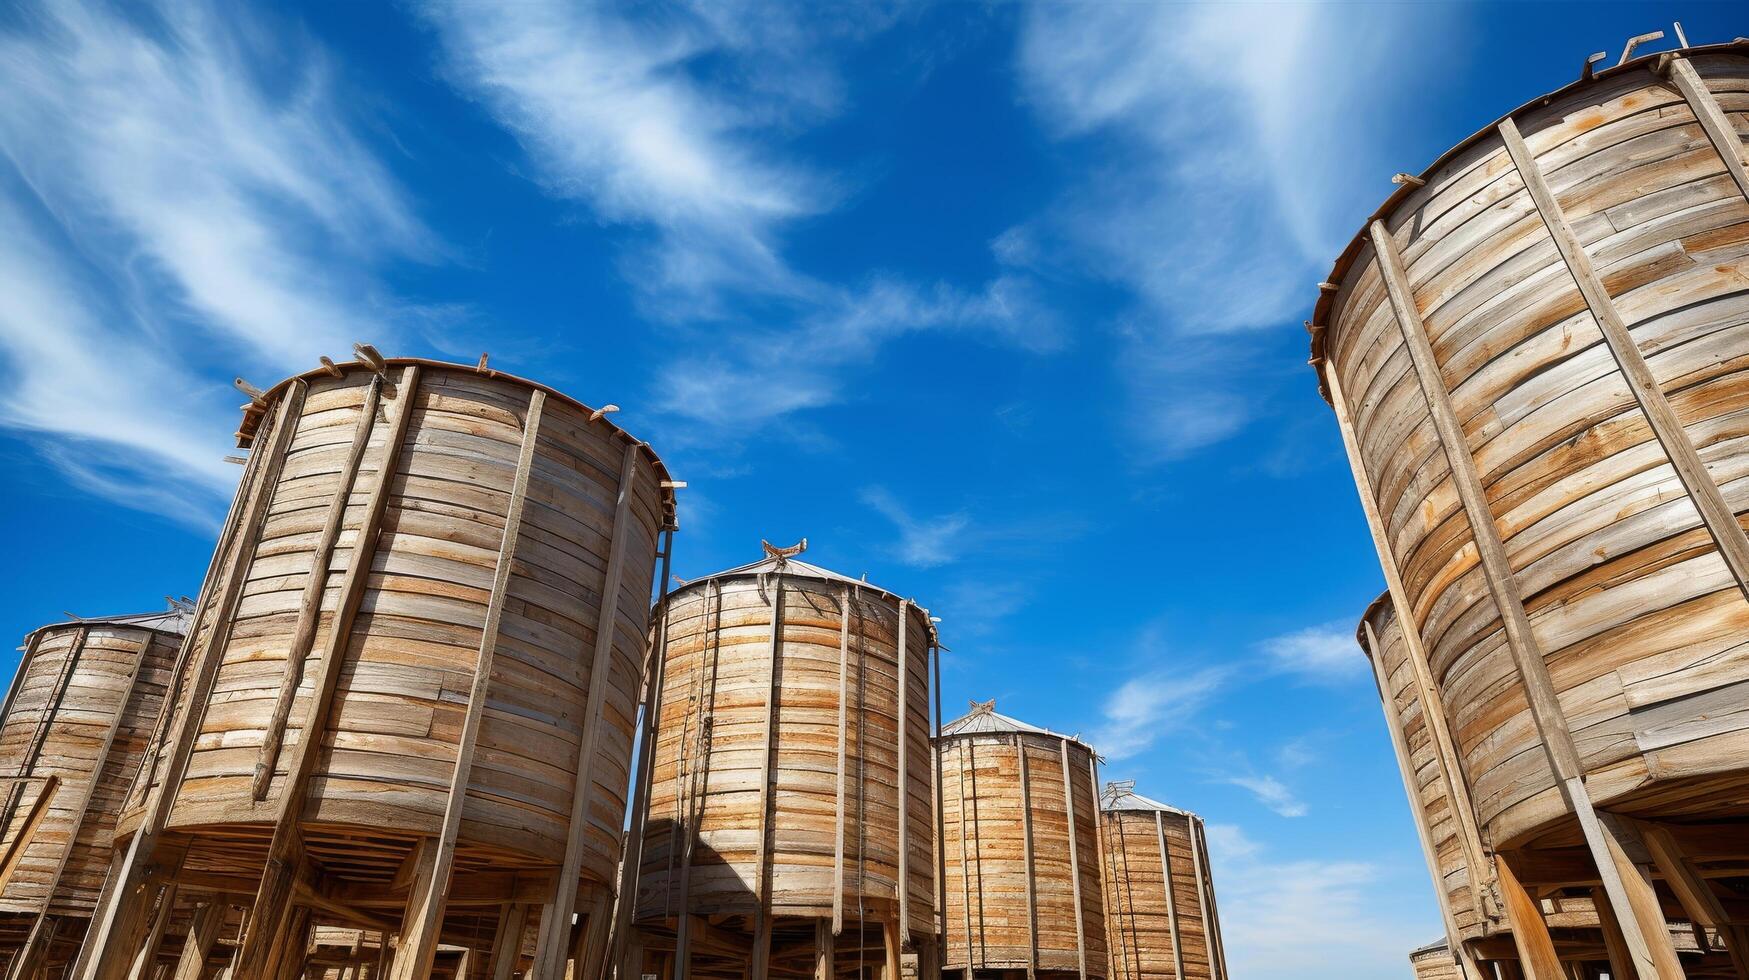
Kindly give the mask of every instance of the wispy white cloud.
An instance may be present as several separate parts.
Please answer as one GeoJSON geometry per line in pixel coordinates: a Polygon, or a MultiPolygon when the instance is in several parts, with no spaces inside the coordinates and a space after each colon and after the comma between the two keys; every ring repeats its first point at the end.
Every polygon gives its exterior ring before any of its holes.
{"type": "Polygon", "coordinates": [[[900,535],[895,551],[899,560],[914,567],[929,568],[954,561],[963,547],[961,537],[971,522],[970,515],[962,511],[931,518],[918,518],[911,515],[890,491],[880,487],[870,487],[860,493],[862,501],[894,524],[900,535]]]}
{"type": "Polygon", "coordinates": [[[1255,395],[1217,380],[1242,363],[1247,345],[1230,333],[1299,322],[1313,294],[1311,289],[1365,214],[1390,188],[1383,180],[1398,166],[1381,145],[1405,86],[1393,85],[1407,35],[1428,28],[1425,8],[1357,8],[1338,5],[1035,4],[1025,12],[1018,58],[1023,97],[1058,140],[1096,149],[1099,164],[1049,210],[1009,233],[1018,253],[1126,286],[1137,299],[1117,365],[1138,404],[1137,429],[1156,459],[1182,455],[1234,435],[1262,410],[1255,395]],[[1331,50],[1342,51],[1342,71],[1327,70],[1331,50]]]}
{"type": "Polygon", "coordinates": [[[1437,924],[1423,906],[1431,903],[1378,902],[1382,870],[1372,862],[1316,859],[1280,860],[1236,825],[1212,823],[1206,827],[1212,873],[1219,902],[1224,945],[1234,977],[1294,977],[1309,980],[1349,980],[1357,976],[1403,976],[1407,951],[1437,934],[1437,924]],[[1304,939],[1309,923],[1317,923],[1319,956],[1307,958],[1304,939]]]}
{"type": "Polygon", "coordinates": [[[1220,781],[1246,789],[1261,803],[1281,816],[1293,818],[1305,816],[1310,809],[1290,788],[1274,777],[1266,774],[1230,775],[1222,777],[1220,781]]]}
{"type": "Polygon", "coordinates": [[[1221,668],[1204,668],[1190,671],[1178,669],[1150,673],[1130,678],[1107,699],[1102,709],[1103,721],[1090,740],[1106,758],[1115,761],[1138,755],[1167,735],[1183,727],[1213,696],[1223,685],[1227,675],[1221,668]]]}
{"type": "Polygon", "coordinates": [[[1365,671],[1365,660],[1356,643],[1351,625],[1335,622],[1308,627],[1263,641],[1262,647],[1278,670],[1320,681],[1346,681],[1365,671]]]}
{"type": "Polygon", "coordinates": [[[234,478],[217,460],[230,427],[214,406],[227,381],[201,373],[206,364],[280,371],[388,332],[385,301],[368,270],[384,256],[430,258],[440,252],[393,180],[344,122],[322,51],[284,24],[259,24],[248,11],[189,3],[115,8],[70,2],[26,6],[0,34],[0,148],[7,165],[0,172],[0,243],[7,255],[0,341],[13,383],[5,401],[6,424],[86,445],[102,444],[134,454],[73,474],[83,485],[136,505],[178,496],[181,481],[213,491],[234,478]],[[157,495],[101,475],[120,465],[170,493],[157,495]],[[267,85],[269,68],[286,74],[267,85]]]}
{"type": "Polygon", "coordinates": [[[915,568],[929,568],[956,562],[986,560],[1029,552],[1079,536],[1086,527],[1080,518],[1059,514],[1007,517],[984,515],[974,521],[972,509],[965,507],[932,516],[919,515],[883,486],[865,487],[859,495],[862,502],[891,523],[898,532],[898,539],[887,549],[900,561],[915,568]]]}

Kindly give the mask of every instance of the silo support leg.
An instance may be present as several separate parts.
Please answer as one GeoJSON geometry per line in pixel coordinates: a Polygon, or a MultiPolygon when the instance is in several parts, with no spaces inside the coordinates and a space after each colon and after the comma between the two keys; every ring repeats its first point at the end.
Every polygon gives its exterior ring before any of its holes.
{"type": "Polygon", "coordinates": [[[1613,909],[1617,916],[1632,915],[1645,941],[1651,961],[1635,956],[1640,966],[1640,980],[1685,980],[1686,975],[1671,939],[1666,920],[1649,871],[1652,860],[1631,821],[1606,812],[1598,812],[1597,818],[1609,855],[1620,878],[1628,907],[1613,909]]]}
{"type": "Polygon", "coordinates": [[[176,902],[177,886],[172,883],[161,888],[159,901],[148,932],[135,957],[129,972],[129,980],[151,980],[155,973],[154,966],[162,940],[176,902]]]}
{"type": "Polygon", "coordinates": [[[575,980],[600,980],[602,968],[606,963],[609,927],[612,906],[611,897],[606,888],[600,888],[591,902],[586,921],[582,923],[573,955],[576,965],[575,980]]]}
{"type": "Polygon", "coordinates": [[[15,954],[8,975],[8,980],[33,980],[42,969],[46,954],[60,925],[60,917],[43,915],[35,921],[23,947],[15,954]]]}
{"type": "Polygon", "coordinates": [[[491,975],[494,980],[510,980],[519,962],[529,906],[521,903],[501,905],[499,922],[491,950],[491,975]]]}
{"type": "Polygon", "coordinates": [[[1749,980],[1749,929],[1733,924],[1719,897],[1686,854],[1670,830],[1659,825],[1636,822],[1635,826],[1653,862],[1693,923],[1722,934],[1738,980],[1749,980]]]}
{"type": "Polygon", "coordinates": [[[1505,856],[1495,855],[1496,872],[1519,961],[1525,980],[1564,980],[1565,975],[1539,904],[1523,887],[1505,856]]]}
{"type": "Polygon", "coordinates": [[[211,947],[223,922],[226,908],[222,901],[208,901],[195,911],[187,936],[184,942],[172,980],[201,980],[211,947]]]}
{"type": "Polygon", "coordinates": [[[835,944],[830,919],[818,919],[816,923],[815,950],[815,980],[834,980],[835,944]]]}
{"type": "Polygon", "coordinates": [[[1633,977],[1632,961],[1618,921],[1602,887],[1591,889],[1592,898],[1599,915],[1605,950],[1612,978],[1616,976],[1633,977]]]}
{"type": "Polygon", "coordinates": [[[750,960],[750,973],[753,980],[764,980],[768,977],[771,947],[772,918],[768,909],[762,909],[758,914],[755,935],[750,960]]]}
{"type": "Polygon", "coordinates": [[[889,919],[882,923],[885,952],[885,967],[883,974],[885,980],[900,980],[901,973],[902,943],[900,927],[897,921],[889,919]]]}

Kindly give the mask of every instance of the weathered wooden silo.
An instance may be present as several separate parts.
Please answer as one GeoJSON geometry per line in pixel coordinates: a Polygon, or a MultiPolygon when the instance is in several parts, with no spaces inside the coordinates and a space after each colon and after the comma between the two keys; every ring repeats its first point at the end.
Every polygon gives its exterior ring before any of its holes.
{"type": "Polygon", "coordinates": [[[574,956],[583,975],[597,971],[617,864],[657,542],[673,527],[673,486],[652,450],[592,410],[544,386],[488,369],[382,356],[361,346],[359,362],[325,366],[250,395],[238,439],[252,454],[195,614],[194,634],[159,753],[122,812],[117,860],[75,974],[82,980],[116,977],[137,950],[143,919],[170,887],[237,892],[251,908],[232,977],[253,980],[289,971],[315,927],[335,923],[396,934],[388,975],[403,980],[427,975],[441,941],[490,942],[510,919],[538,931],[532,978],[558,980],[574,956]]]}
{"type": "Polygon", "coordinates": [[[167,612],[77,620],[38,628],[26,637],[22,659],[0,714],[0,951],[12,954],[7,976],[23,978],[64,966],[81,942],[108,869],[117,809],[143,763],[187,622],[185,612],[174,606],[167,612]]]}
{"type": "Polygon", "coordinates": [[[1414,949],[1409,955],[1409,959],[1415,980],[1464,980],[1451,951],[1445,939],[1414,949]]]}
{"type": "Polygon", "coordinates": [[[1666,904],[1726,938],[1738,976],[1749,976],[1745,934],[1728,908],[1736,888],[1707,870],[1721,838],[1749,839],[1749,661],[1739,650],[1749,618],[1749,544],[1738,515],[1749,503],[1749,374],[1743,353],[1749,337],[1749,181],[1742,136],[1749,49],[1741,44],[1686,49],[1624,61],[1517,110],[1403,184],[1336,263],[1313,312],[1312,360],[1335,409],[1411,662],[1447,721],[1438,752],[1450,761],[1450,783],[1469,797],[1495,890],[1532,980],[1562,975],[1537,900],[1596,885],[1606,897],[1600,911],[1618,920],[1632,976],[1680,977],[1683,965],[1663,923],[1666,904]]]}
{"type": "Polygon", "coordinates": [[[1100,800],[1103,825],[1103,860],[1110,977],[1114,980],[1228,980],[1203,823],[1198,816],[1134,793],[1134,781],[1108,782],[1100,800]]]}
{"type": "Polygon", "coordinates": [[[945,866],[946,969],[965,979],[1021,970],[1029,976],[1109,977],[1096,752],[1085,743],[997,713],[992,702],[973,702],[970,713],[942,727],[936,747],[940,755],[941,842],[945,866]]]}
{"type": "Polygon", "coordinates": [[[842,972],[881,968],[894,979],[909,949],[928,975],[937,947],[929,669],[937,637],[928,611],[895,593],[793,558],[799,550],[767,547],[766,559],[689,582],[667,595],[653,641],[663,666],[635,913],[642,953],[675,978],[842,972]]]}

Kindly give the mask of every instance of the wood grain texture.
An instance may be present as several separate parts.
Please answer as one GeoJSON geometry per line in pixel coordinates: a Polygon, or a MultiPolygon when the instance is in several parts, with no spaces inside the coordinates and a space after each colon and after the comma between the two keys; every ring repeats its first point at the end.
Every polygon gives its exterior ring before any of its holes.
{"type": "MultiPolygon", "coordinates": [[[[748,917],[765,904],[775,917],[833,918],[837,908],[846,934],[896,914],[903,879],[917,937],[934,935],[936,888],[931,836],[928,661],[908,654],[903,685],[906,723],[900,730],[898,638],[902,622],[909,651],[927,650],[934,637],[925,611],[875,587],[808,576],[794,562],[781,576],[727,575],[695,581],[669,594],[663,691],[659,699],[653,776],[636,919],[645,926],[688,916],[748,917]],[[907,836],[899,836],[900,778],[906,784],[907,836]],[[900,735],[907,741],[905,771],[898,769],[900,735]],[[781,633],[773,636],[772,614],[781,606],[781,633]],[[899,875],[901,847],[909,851],[905,878],[899,875]],[[770,590],[783,589],[780,605],[770,590]]],[[[752,934],[752,921],[739,919],[730,925],[752,934]]]]}
{"type": "Polygon", "coordinates": [[[1103,810],[1107,846],[1103,869],[1110,915],[1106,923],[1110,945],[1110,976],[1115,980],[1221,980],[1223,973],[1209,909],[1213,904],[1201,874],[1197,818],[1188,814],[1150,810],[1103,810]]]}
{"type": "MultiPolygon", "coordinates": [[[[1515,113],[1515,125],[1601,289],[1586,302],[1497,131],[1480,135],[1427,174],[1425,185],[1400,195],[1383,219],[1385,236],[1402,259],[1407,304],[1426,329],[1437,383],[1451,406],[1458,432],[1439,432],[1415,372],[1374,244],[1358,244],[1337,275],[1338,290],[1321,305],[1316,354],[1339,380],[1353,415],[1358,455],[1460,755],[1480,826],[1494,847],[1520,847],[1574,830],[1514,661],[1449,461],[1453,452],[1477,473],[1487,524],[1502,541],[1509,584],[1523,600],[1531,648],[1539,651],[1595,806],[1640,816],[1749,815],[1749,780],[1738,778],[1749,743],[1749,711],[1730,707],[1749,680],[1749,606],[1591,313],[1604,300],[1619,317],[1688,444],[1738,523],[1749,502],[1749,204],[1683,94],[1641,62],[1515,113]]],[[[1686,58],[1741,139],[1749,130],[1749,57],[1734,50],[1691,51],[1686,58]]]]}
{"type": "Polygon", "coordinates": [[[943,846],[946,853],[947,936],[945,970],[1035,970],[1042,974],[1078,973],[1084,954],[1087,976],[1109,977],[1097,800],[1089,779],[1093,753],[1084,743],[1046,732],[945,734],[938,742],[947,781],[942,801],[943,846]],[[1021,792],[1022,753],[1026,761],[1026,793],[1021,792]],[[1071,861],[1071,834],[1079,861],[1071,861]],[[963,778],[965,790],[962,798],[957,782],[963,778]]]}

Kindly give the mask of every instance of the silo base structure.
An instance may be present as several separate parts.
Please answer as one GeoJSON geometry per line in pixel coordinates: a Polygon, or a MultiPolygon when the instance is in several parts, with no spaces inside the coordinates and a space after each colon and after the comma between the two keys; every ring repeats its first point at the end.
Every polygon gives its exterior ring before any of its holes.
{"type": "Polygon", "coordinates": [[[997,713],[992,702],[972,702],[970,713],[944,726],[937,741],[944,863],[946,951],[943,974],[966,980],[976,977],[1108,977],[1107,908],[1101,863],[1104,839],[1101,827],[1096,753],[1085,743],[997,713]]]}
{"type": "Polygon", "coordinates": [[[654,630],[659,693],[644,793],[649,801],[632,827],[642,830],[633,926],[615,947],[626,977],[648,974],[675,978],[935,976],[938,873],[933,843],[930,672],[937,636],[927,611],[895,593],[796,559],[803,545],[773,549],[758,562],[692,581],[665,596],[654,630]]]}
{"type": "Polygon", "coordinates": [[[406,980],[430,976],[451,946],[474,951],[473,968],[538,980],[600,977],[625,815],[636,710],[646,665],[647,619],[659,545],[672,540],[673,484],[653,452],[595,411],[543,386],[487,368],[393,358],[361,345],[357,362],[331,364],[249,395],[238,440],[251,454],[197,605],[154,757],[120,809],[115,856],[87,940],[69,977],[118,980],[167,951],[193,901],[220,895],[247,910],[227,973],[231,980],[279,980],[300,975],[319,931],[335,925],[389,937],[385,977],[406,980]]]}
{"type": "Polygon", "coordinates": [[[1380,685],[1390,713],[1413,728],[1405,756],[1411,795],[1449,808],[1427,813],[1429,846],[1450,938],[1460,950],[1508,935],[1529,980],[1563,980],[1569,973],[1549,903],[1592,899],[1610,941],[1610,975],[1639,980],[1705,975],[1720,961],[1737,980],[1749,979],[1749,730],[1749,534],[1749,158],[1749,41],[1624,57],[1514,111],[1400,185],[1338,260],[1313,307],[1311,359],[1335,414],[1401,638],[1380,685]],[[1703,938],[1688,950],[1672,939],[1671,918],[1703,938]]]}
{"type": "Polygon", "coordinates": [[[32,631],[0,717],[0,947],[8,977],[26,978],[64,970],[81,943],[108,868],[118,808],[148,754],[153,727],[160,714],[187,619],[186,611],[174,605],[169,612],[77,620],[32,631]]]}
{"type": "Polygon", "coordinates": [[[1135,793],[1133,781],[1108,783],[1101,800],[1108,942],[1112,980],[1228,980],[1203,823],[1199,817],[1135,793]]]}

